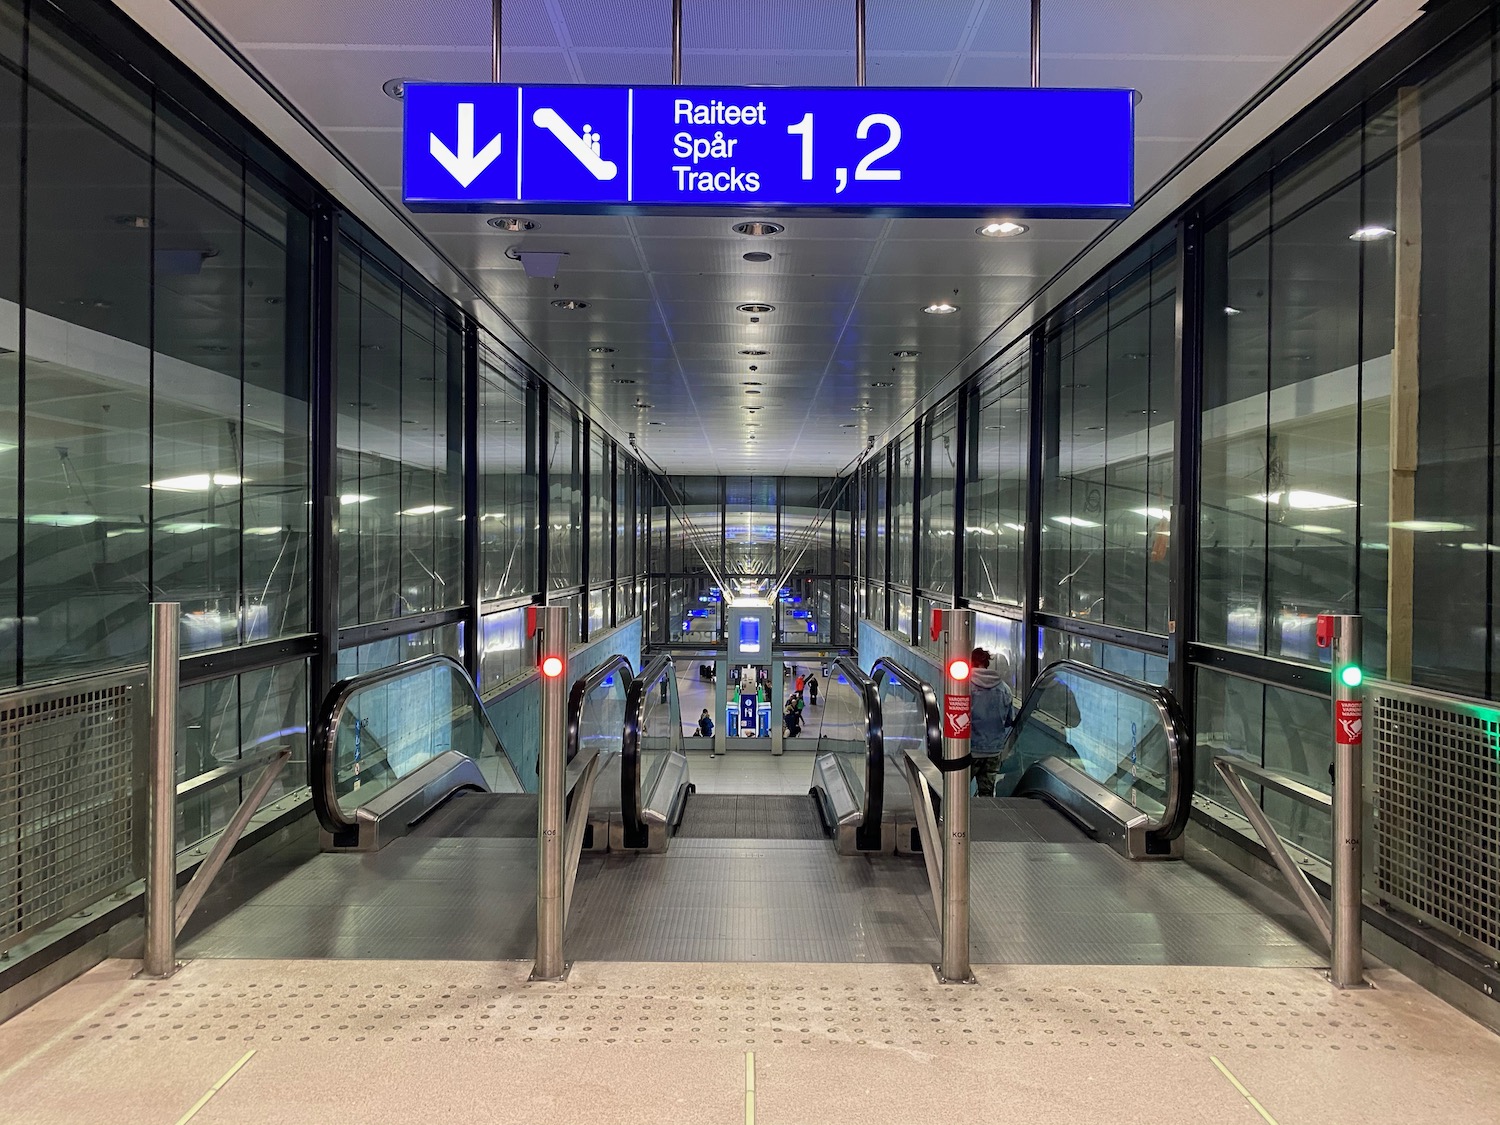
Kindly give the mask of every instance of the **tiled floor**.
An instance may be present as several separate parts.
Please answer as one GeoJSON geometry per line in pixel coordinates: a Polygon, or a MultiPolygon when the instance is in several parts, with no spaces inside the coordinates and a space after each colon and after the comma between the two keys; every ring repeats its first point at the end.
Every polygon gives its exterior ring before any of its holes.
{"type": "Polygon", "coordinates": [[[906,1125],[1168,1122],[1179,1125],[1493,1125],[1500,1102],[1500,1040],[1393,972],[1378,972],[1372,990],[1340,993],[1308,969],[977,965],[974,986],[940,986],[927,965],[575,964],[565,983],[527,983],[527,962],[194,961],[164,983],[133,980],[134,963],[112,960],[0,1027],[0,1121],[13,1125],[301,1125],[322,1120],[380,1125],[459,1121],[551,1125],[591,1122],[906,1125]]]}
{"type": "Polygon", "coordinates": [[[689,753],[689,777],[699,793],[749,795],[790,795],[807,793],[811,785],[814,754],[809,751],[788,751],[778,756],[765,751],[741,751],[732,749],[725,755],[714,755],[692,748],[689,753]]]}

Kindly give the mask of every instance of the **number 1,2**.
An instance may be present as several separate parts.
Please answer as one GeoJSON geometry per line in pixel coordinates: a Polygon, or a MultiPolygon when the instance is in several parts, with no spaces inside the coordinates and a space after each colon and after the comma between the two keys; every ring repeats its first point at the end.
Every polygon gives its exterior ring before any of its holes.
{"type": "MultiPolygon", "coordinates": [[[[901,126],[895,118],[887,114],[878,113],[868,115],[860,122],[856,132],[857,139],[868,139],[873,128],[882,126],[888,133],[887,139],[864,156],[856,166],[854,179],[862,181],[893,181],[901,179],[901,170],[892,168],[874,168],[874,163],[894,151],[901,139],[901,126]]],[[[787,127],[787,133],[801,137],[801,180],[813,180],[813,114],[809,111],[795,124],[787,127]]],[[[836,191],[840,193],[847,187],[848,177],[847,168],[836,169],[837,185],[836,191]]]]}

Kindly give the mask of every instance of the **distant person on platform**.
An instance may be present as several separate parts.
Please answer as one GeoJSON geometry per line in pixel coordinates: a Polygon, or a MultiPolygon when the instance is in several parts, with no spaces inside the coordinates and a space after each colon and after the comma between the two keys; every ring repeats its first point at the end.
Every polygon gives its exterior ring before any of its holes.
{"type": "Polygon", "coordinates": [[[818,700],[819,682],[815,673],[810,673],[806,680],[806,689],[808,696],[810,706],[818,706],[818,700]]]}
{"type": "Polygon", "coordinates": [[[971,707],[972,727],[970,750],[973,759],[972,772],[978,796],[994,796],[996,783],[1002,764],[1002,756],[1012,723],[1013,699],[1011,691],[998,669],[992,668],[992,655],[986,648],[976,647],[971,653],[971,707]]]}
{"type": "Polygon", "coordinates": [[[710,739],[714,738],[714,723],[708,710],[704,709],[701,714],[696,727],[696,736],[701,738],[710,739]]]}

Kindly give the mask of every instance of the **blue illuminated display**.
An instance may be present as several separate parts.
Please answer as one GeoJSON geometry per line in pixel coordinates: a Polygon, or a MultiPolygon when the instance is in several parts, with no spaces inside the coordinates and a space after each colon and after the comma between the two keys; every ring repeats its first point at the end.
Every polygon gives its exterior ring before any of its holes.
{"type": "Polygon", "coordinates": [[[1018,215],[1111,216],[1133,205],[1133,91],[1117,89],[847,88],[753,88],[471,85],[408,83],[404,89],[404,201],[416,210],[483,210],[493,205],[579,212],[661,208],[867,210],[913,214],[1004,209],[1018,215]]]}

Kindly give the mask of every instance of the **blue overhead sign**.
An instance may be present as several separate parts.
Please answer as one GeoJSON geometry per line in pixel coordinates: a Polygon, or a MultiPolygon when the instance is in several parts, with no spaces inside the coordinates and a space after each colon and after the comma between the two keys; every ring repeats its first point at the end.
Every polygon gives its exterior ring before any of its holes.
{"type": "Polygon", "coordinates": [[[1112,89],[855,88],[752,88],[464,85],[409,83],[404,87],[404,201],[415,210],[543,210],[579,212],[661,208],[867,210],[912,214],[1003,210],[1016,215],[1113,216],[1133,206],[1133,91],[1112,89]]]}

